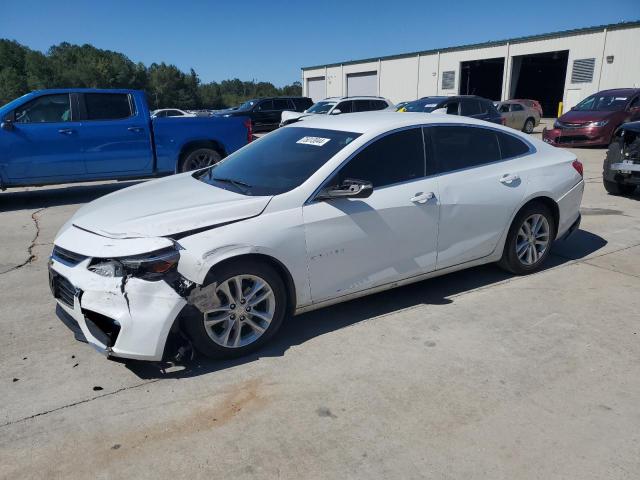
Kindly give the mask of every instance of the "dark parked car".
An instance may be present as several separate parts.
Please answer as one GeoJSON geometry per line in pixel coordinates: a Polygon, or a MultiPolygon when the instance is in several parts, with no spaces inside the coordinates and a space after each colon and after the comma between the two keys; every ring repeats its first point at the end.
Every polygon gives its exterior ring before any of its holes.
{"type": "Polygon", "coordinates": [[[471,95],[463,95],[459,96],[440,96],[424,97],[420,99],[406,104],[398,111],[411,112],[444,113],[455,115],[466,116],[499,124],[504,124],[502,117],[491,101],[482,97],[471,95]]]}
{"type": "Polygon", "coordinates": [[[588,97],[557,119],[553,129],[543,130],[543,141],[555,145],[587,146],[596,145],[607,145],[611,143],[614,132],[622,123],[640,119],[640,89],[620,89],[604,90],[588,97]]]}
{"type": "Polygon", "coordinates": [[[254,99],[247,101],[234,110],[230,111],[221,112],[216,115],[228,117],[231,116],[242,116],[250,118],[253,126],[253,131],[269,131],[278,127],[281,120],[281,115],[283,111],[289,111],[302,112],[313,105],[313,101],[307,97],[276,97],[272,98],[266,98],[254,99]]]}
{"type": "Polygon", "coordinates": [[[604,186],[608,193],[615,195],[630,195],[640,184],[640,121],[625,123],[616,130],[604,161],[603,170],[603,180],[604,186]]]}

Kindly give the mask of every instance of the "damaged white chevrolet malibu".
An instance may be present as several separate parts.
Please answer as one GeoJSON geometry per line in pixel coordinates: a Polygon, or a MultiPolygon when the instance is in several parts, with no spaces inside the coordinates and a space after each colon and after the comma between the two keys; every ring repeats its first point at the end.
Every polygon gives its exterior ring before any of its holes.
{"type": "Polygon", "coordinates": [[[221,357],[244,355],[269,341],[288,316],[472,266],[493,262],[518,275],[539,270],[555,240],[569,235],[580,223],[579,208],[583,192],[582,165],[574,155],[507,128],[464,117],[417,113],[401,114],[378,112],[316,118],[275,131],[236,152],[212,167],[140,184],[105,196],[81,208],[58,232],[50,262],[50,283],[62,319],[79,329],[88,342],[108,356],[159,361],[166,355],[168,339],[182,338],[206,356],[221,357]]]}

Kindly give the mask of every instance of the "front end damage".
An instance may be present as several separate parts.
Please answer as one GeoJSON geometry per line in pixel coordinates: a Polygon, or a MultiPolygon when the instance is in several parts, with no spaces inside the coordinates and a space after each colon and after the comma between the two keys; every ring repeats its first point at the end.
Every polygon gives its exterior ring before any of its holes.
{"type": "MultiPolygon", "coordinates": [[[[182,322],[193,319],[206,300],[207,288],[202,289],[177,271],[180,247],[174,240],[166,239],[168,245],[149,253],[136,252],[145,242],[129,242],[125,239],[109,239],[71,226],[57,239],[49,264],[49,279],[51,290],[58,304],[57,312],[62,321],[74,330],[77,339],[84,339],[98,351],[109,357],[155,361],[188,357],[191,353],[190,341],[182,332],[182,322]],[[96,248],[95,241],[103,241],[103,248],[96,248]],[[100,256],[91,256],[89,250],[100,252],[100,256]],[[136,244],[133,250],[129,247],[136,244]]],[[[155,248],[159,246],[157,238],[148,243],[155,248]]]]}
{"type": "Polygon", "coordinates": [[[616,134],[616,139],[611,144],[609,153],[605,161],[603,174],[604,180],[621,184],[640,186],[640,122],[634,122],[632,123],[624,124],[616,134]]]}

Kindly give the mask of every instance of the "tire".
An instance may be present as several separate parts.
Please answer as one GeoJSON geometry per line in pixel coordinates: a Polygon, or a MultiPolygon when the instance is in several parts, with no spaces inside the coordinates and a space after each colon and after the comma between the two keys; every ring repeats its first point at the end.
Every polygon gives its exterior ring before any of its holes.
{"type": "Polygon", "coordinates": [[[204,147],[200,147],[191,150],[186,153],[180,163],[179,171],[184,172],[201,169],[218,163],[222,158],[219,152],[211,148],[204,147]]]}
{"type": "Polygon", "coordinates": [[[548,207],[540,202],[533,202],[524,206],[516,216],[509,230],[502,257],[498,263],[500,267],[516,275],[522,275],[532,273],[540,269],[548,257],[556,232],[557,227],[554,216],[548,207]],[[533,231],[537,227],[538,234],[533,236],[533,231]],[[538,242],[547,242],[544,246],[538,242]],[[537,223],[538,219],[541,223],[537,223]],[[532,235],[528,235],[530,231],[532,235]]]}
{"type": "Polygon", "coordinates": [[[221,304],[220,308],[205,314],[199,311],[199,315],[189,318],[184,327],[196,350],[206,356],[213,358],[234,358],[243,356],[258,349],[272,338],[280,327],[288,311],[286,290],[282,279],[274,269],[265,263],[245,260],[238,260],[213,269],[207,276],[203,285],[210,285],[217,281],[216,295],[221,304]],[[235,279],[241,278],[241,289],[244,295],[238,295],[235,279]],[[255,291],[257,281],[263,282],[265,286],[255,291]],[[265,320],[270,317],[270,322],[265,320]]]}
{"type": "Polygon", "coordinates": [[[535,122],[533,118],[528,118],[525,122],[524,126],[522,131],[528,134],[532,134],[535,127],[535,122]]]}
{"type": "MultiPolygon", "coordinates": [[[[607,151],[603,165],[603,184],[605,189],[609,194],[619,196],[631,195],[637,186],[621,183],[611,179],[615,177],[608,174],[610,165],[613,163],[617,163],[622,162],[623,158],[622,150],[621,139],[615,138],[610,144],[607,151]]],[[[630,155],[638,154],[637,153],[640,149],[640,137],[634,140],[626,147],[630,155]]]]}

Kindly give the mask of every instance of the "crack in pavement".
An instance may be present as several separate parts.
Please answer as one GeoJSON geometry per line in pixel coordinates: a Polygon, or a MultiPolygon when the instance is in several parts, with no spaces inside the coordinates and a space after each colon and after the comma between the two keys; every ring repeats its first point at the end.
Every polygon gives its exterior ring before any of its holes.
{"type": "Polygon", "coordinates": [[[97,399],[117,394],[123,391],[134,389],[157,382],[162,379],[158,378],[127,387],[123,387],[117,390],[78,401],[58,407],[15,420],[7,422],[1,425],[0,428],[6,427],[45,415],[78,405],[90,402],[97,399]]]}
{"type": "Polygon", "coordinates": [[[24,262],[16,266],[14,266],[4,271],[0,272],[0,276],[1,275],[17,270],[31,263],[37,259],[37,255],[33,252],[34,248],[38,245],[37,243],[40,233],[40,229],[39,220],[37,216],[38,214],[46,209],[46,207],[37,210],[30,215],[34,223],[36,231],[35,235],[27,249],[28,257],[24,262]]]}

